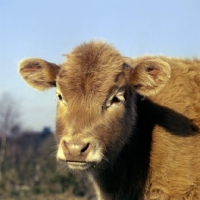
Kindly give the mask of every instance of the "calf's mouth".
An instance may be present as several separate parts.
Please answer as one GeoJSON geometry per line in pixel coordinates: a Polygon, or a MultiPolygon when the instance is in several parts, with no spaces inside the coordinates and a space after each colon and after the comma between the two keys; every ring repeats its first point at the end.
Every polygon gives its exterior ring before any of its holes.
{"type": "Polygon", "coordinates": [[[86,170],[91,168],[95,168],[95,163],[90,162],[76,161],[66,161],[69,169],[78,170],[86,170]]]}

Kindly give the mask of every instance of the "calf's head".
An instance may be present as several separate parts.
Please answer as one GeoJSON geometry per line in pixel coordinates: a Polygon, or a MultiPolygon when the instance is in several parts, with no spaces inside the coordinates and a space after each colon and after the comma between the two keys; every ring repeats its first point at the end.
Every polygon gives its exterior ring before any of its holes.
{"type": "Polygon", "coordinates": [[[56,129],[58,144],[57,159],[67,162],[70,169],[87,169],[102,162],[112,162],[117,156],[123,147],[128,141],[135,123],[136,114],[135,101],[135,94],[138,93],[144,96],[149,96],[155,94],[163,87],[170,76],[170,67],[167,63],[158,58],[148,58],[132,60],[123,57],[111,46],[102,42],[93,41],[83,44],[77,47],[70,53],[66,56],[66,60],[62,65],[58,65],[36,58],[24,59],[19,64],[19,72],[27,83],[34,88],[41,91],[48,89],[52,87],[56,87],[56,94],[59,99],[57,109],[56,129]]]}

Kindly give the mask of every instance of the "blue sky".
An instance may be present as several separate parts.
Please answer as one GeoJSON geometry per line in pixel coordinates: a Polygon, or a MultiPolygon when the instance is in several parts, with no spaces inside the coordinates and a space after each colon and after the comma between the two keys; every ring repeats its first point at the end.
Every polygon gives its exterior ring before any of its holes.
{"type": "Polygon", "coordinates": [[[200,0],[111,0],[47,0],[0,0],[0,95],[5,92],[10,93],[16,101],[20,111],[22,120],[24,127],[36,130],[40,130],[45,126],[50,126],[54,128],[56,102],[55,98],[55,90],[44,92],[38,92],[33,90],[27,86],[17,73],[17,65],[18,61],[26,57],[39,57],[55,63],[62,63],[64,59],[63,55],[70,51],[77,45],[83,42],[92,39],[103,39],[114,45],[123,55],[134,57],[149,54],[154,54],[178,57],[200,57],[200,0]]]}

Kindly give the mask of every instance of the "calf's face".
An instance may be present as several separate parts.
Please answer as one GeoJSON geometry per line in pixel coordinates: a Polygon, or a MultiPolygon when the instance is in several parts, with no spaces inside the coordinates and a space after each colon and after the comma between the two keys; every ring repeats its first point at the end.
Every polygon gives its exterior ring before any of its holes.
{"type": "Polygon", "coordinates": [[[34,88],[40,90],[44,90],[56,85],[56,94],[59,98],[57,109],[56,129],[58,144],[57,159],[67,162],[69,168],[82,170],[94,167],[101,162],[112,163],[123,147],[128,141],[135,124],[136,112],[135,103],[135,94],[138,93],[144,96],[148,96],[157,92],[163,87],[170,76],[170,68],[168,64],[158,58],[148,58],[140,59],[136,62],[129,62],[133,64],[128,64],[122,56],[111,46],[105,43],[92,41],[84,44],[77,47],[70,53],[67,56],[66,62],[60,66],[37,58],[25,59],[19,63],[19,72],[28,84],[34,88]]]}

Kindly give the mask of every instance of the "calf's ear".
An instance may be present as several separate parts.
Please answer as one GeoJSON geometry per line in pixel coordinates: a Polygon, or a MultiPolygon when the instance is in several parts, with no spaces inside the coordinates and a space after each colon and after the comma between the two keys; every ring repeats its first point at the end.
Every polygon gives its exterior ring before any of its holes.
{"type": "Polygon", "coordinates": [[[136,66],[132,68],[131,69],[130,78],[130,82],[131,86],[135,89],[136,92],[143,96],[150,96],[157,93],[166,83],[170,77],[171,71],[170,65],[166,62],[158,58],[153,58],[155,59],[150,59],[142,61],[136,66]]]}
{"type": "Polygon", "coordinates": [[[26,82],[29,85],[35,89],[38,90],[42,91],[50,88],[54,86],[56,86],[56,75],[57,75],[60,68],[59,66],[53,63],[50,63],[44,60],[37,58],[27,58],[22,60],[21,60],[18,65],[18,70],[20,74],[26,82]]]}

